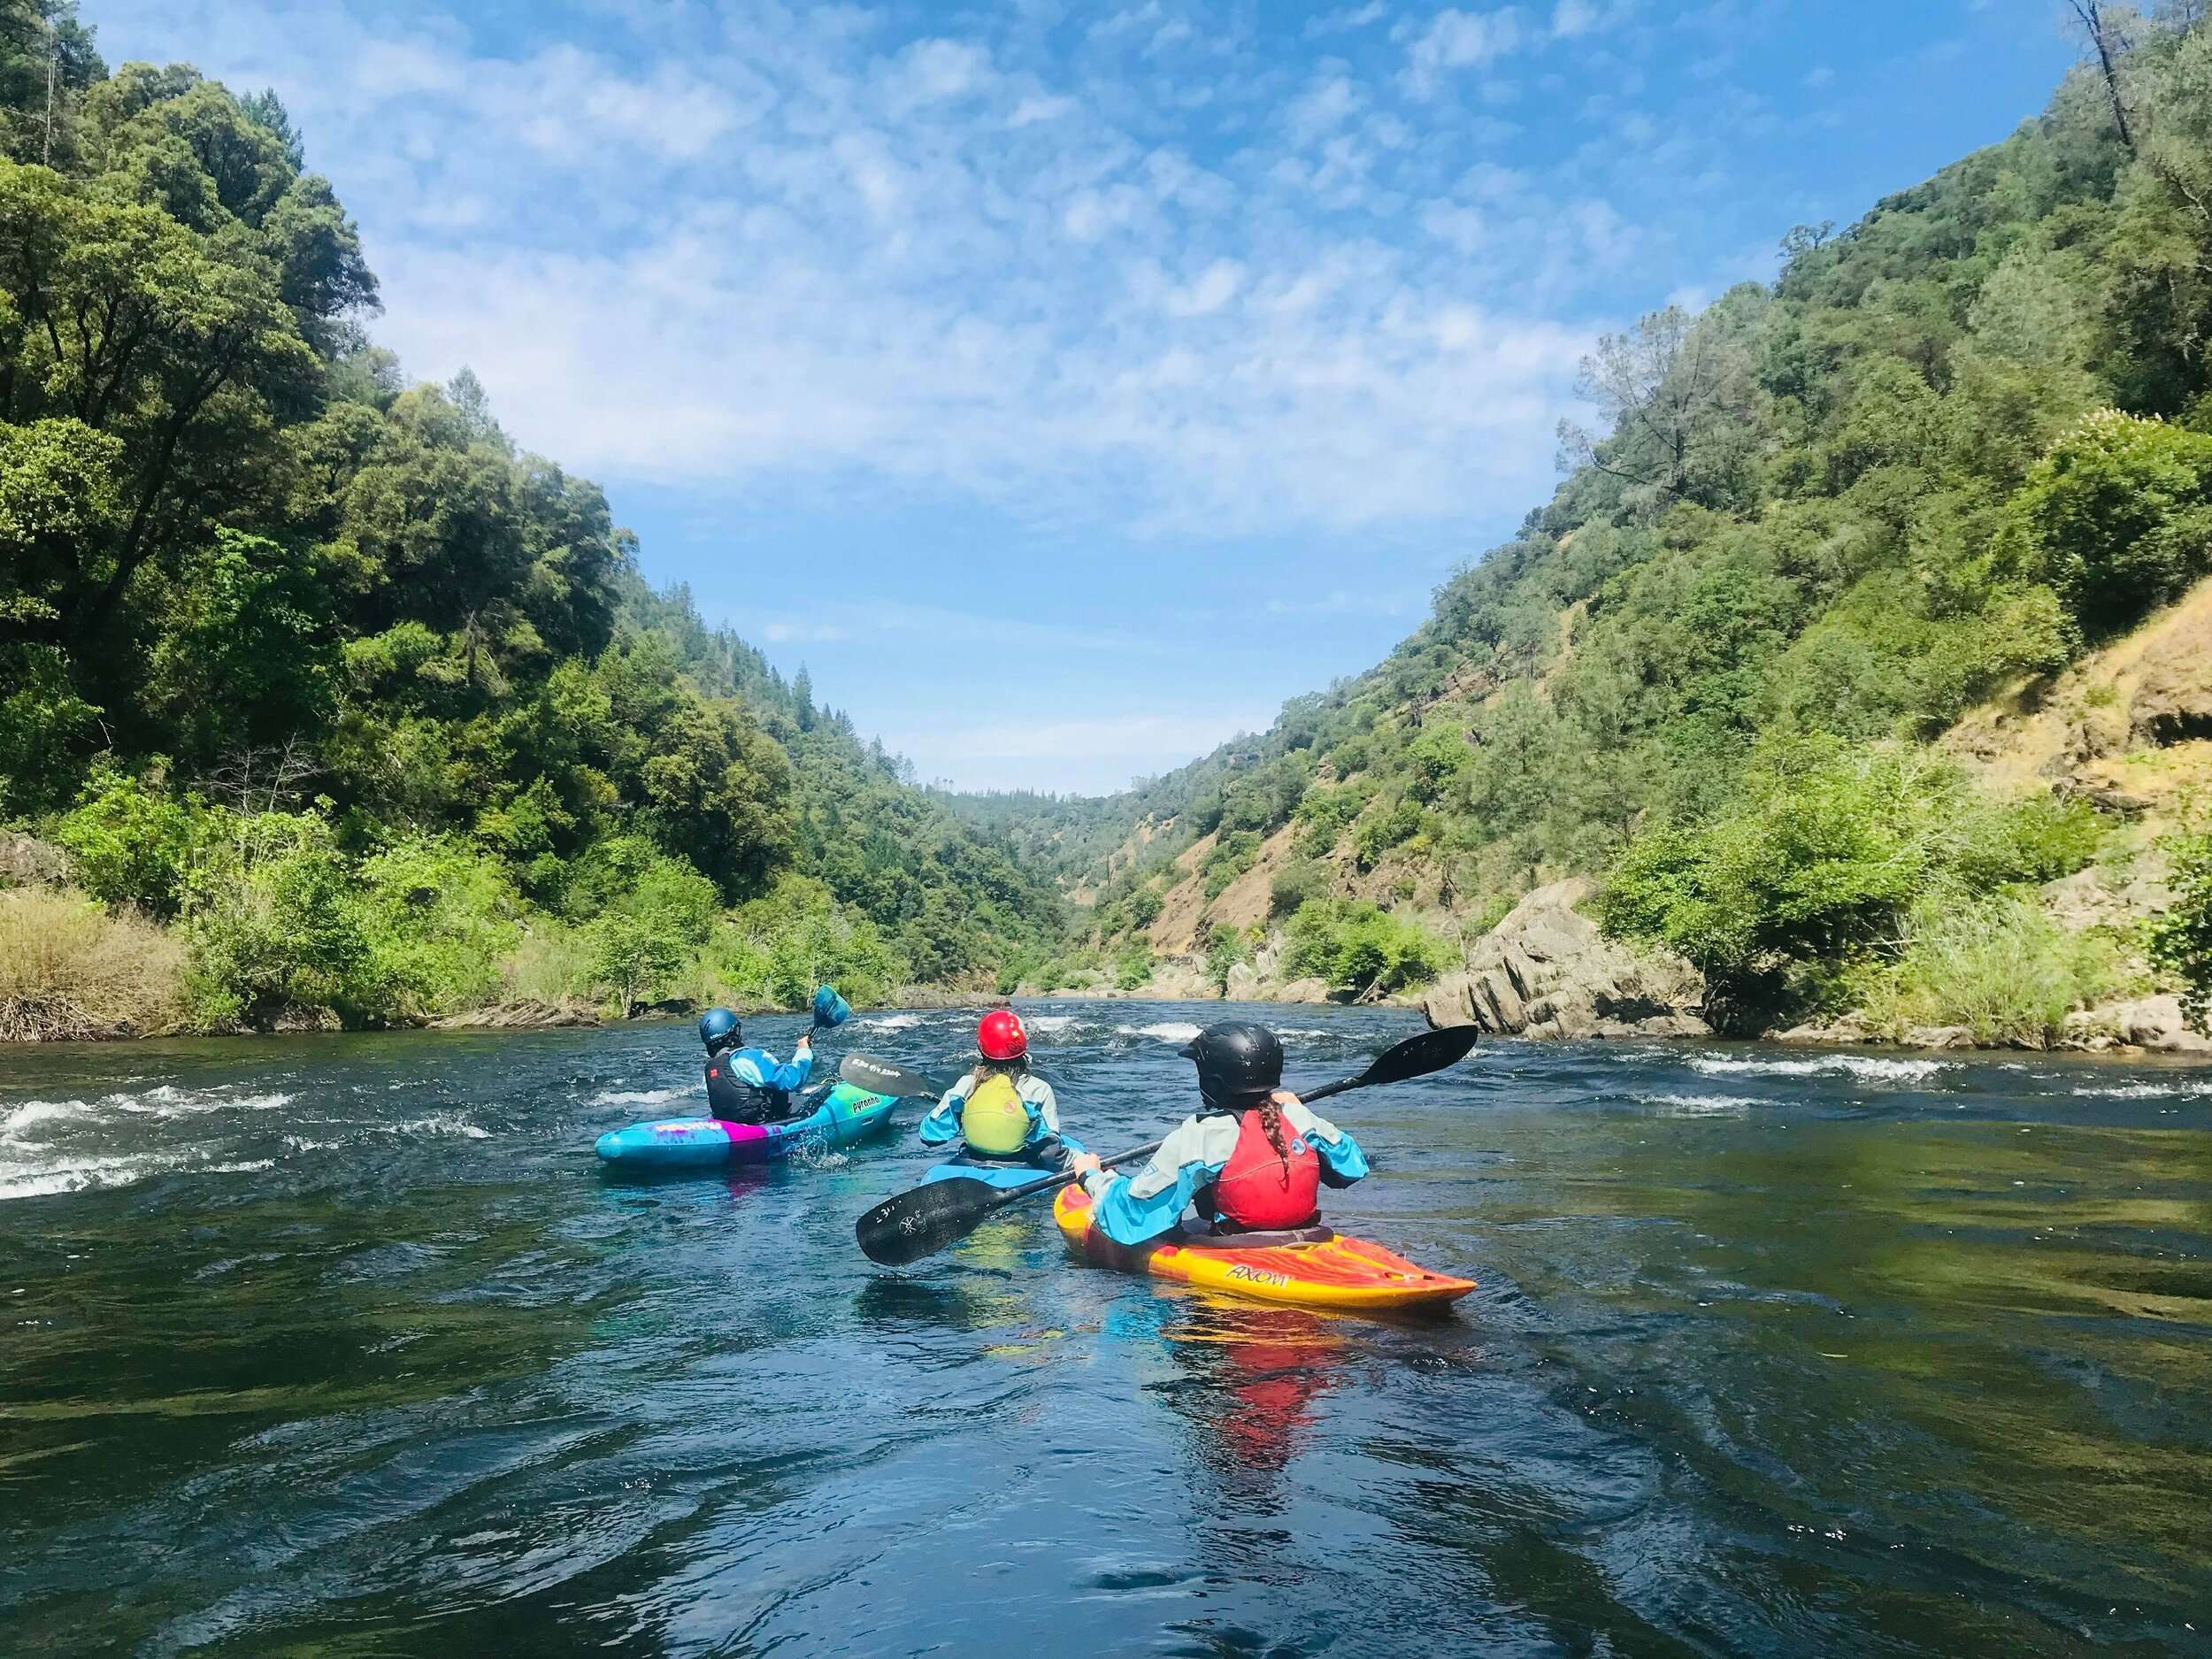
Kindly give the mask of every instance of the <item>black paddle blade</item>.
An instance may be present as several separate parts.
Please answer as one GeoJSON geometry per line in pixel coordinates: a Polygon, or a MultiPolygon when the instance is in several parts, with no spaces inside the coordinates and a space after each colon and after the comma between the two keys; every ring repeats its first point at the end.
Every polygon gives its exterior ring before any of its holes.
{"type": "Polygon", "coordinates": [[[1467,1056],[1475,1047],[1480,1033],[1477,1026],[1453,1026],[1426,1033],[1395,1045],[1378,1056],[1360,1079],[1363,1087],[1404,1080],[1448,1068],[1467,1056]]]}
{"type": "Polygon", "coordinates": [[[872,1093],[893,1098],[939,1097],[944,1091],[943,1086],[918,1072],[864,1056],[849,1055],[841,1061],[838,1070],[841,1079],[872,1093]]]}
{"type": "Polygon", "coordinates": [[[965,1236],[999,1207],[1005,1194],[987,1182],[963,1178],[951,1178],[929,1183],[895,1196],[868,1211],[856,1223],[856,1238],[862,1250],[872,1261],[885,1266],[903,1266],[938,1252],[965,1236]]]}

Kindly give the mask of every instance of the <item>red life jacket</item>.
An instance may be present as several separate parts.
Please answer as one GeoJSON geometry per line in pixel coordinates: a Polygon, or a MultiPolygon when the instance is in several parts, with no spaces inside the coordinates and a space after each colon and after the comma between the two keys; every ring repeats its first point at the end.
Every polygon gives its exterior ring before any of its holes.
{"type": "Polygon", "coordinates": [[[1281,1129],[1291,1152],[1286,1160],[1269,1141],[1256,1109],[1242,1114],[1236,1143],[1215,1183],[1213,1202],[1222,1218],[1234,1227],[1248,1230],[1292,1229],[1310,1222],[1317,1213],[1319,1177],[1319,1156],[1286,1122],[1281,1129]]]}

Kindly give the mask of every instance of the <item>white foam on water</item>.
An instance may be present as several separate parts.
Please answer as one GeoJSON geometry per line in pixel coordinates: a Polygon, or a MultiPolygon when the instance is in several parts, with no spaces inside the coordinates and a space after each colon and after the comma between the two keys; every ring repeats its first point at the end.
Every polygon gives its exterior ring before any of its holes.
{"type": "Polygon", "coordinates": [[[1827,1055],[1789,1059],[1740,1058],[1703,1056],[1690,1058],[1691,1068],[1707,1075],[1742,1075],[1796,1077],[1848,1075],[1872,1081],[1898,1082],[1924,1080],[1957,1067],[1955,1063],[1923,1059],[1890,1058],[1852,1055],[1827,1055]]]}
{"type": "Polygon", "coordinates": [[[223,1110],[269,1110],[292,1104],[293,1095],[280,1092],[241,1095],[184,1089],[173,1085],[162,1085],[136,1098],[123,1094],[111,1095],[101,1103],[127,1113],[170,1119],[223,1110]]]}
{"type": "Polygon", "coordinates": [[[2212,1096],[2212,1081],[2172,1084],[2147,1082],[2114,1086],[2075,1087],[2070,1093],[2078,1097],[2126,1099],[2160,1099],[2212,1096]]]}
{"type": "Polygon", "coordinates": [[[88,1102],[79,1101],[51,1102],[33,1100],[10,1111],[4,1120],[0,1120],[0,1140],[17,1141],[23,1132],[35,1125],[93,1115],[96,1109],[88,1102]]]}
{"type": "Polygon", "coordinates": [[[866,1027],[872,1031],[893,1032],[910,1029],[923,1023],[924,1015],[913,1012],[901,1012],[886,1015],[873,1015],[864,1017],[866,1027]]]}
{"type": "Polygon", "coordinates": [[[454,1135],[474,1140],[489,1139],[489,1133],[463,1118],[444,1116],[433,1116],[390,1125],[379,1125],[372,1126],[382,1133],[454,1135]]]}
{"type": "Polygon", "coordinates": [[[1077,1017],[1071,1015],[1041,1015],[1025,1018],[1024,1024],[1028,1030],[1050,1035],[1056,1035],[1067,1030],[1076,1023],[1077,1017]]]}
{"type": "Polygon", "coordinates": [[[659,1105],[681,1098],[696,1091],[687,1087],[672,1087],[656,1090],[626,1090],[606,1091],[595,1095],[588,1104],[594,1107],[621,1105],[659,1105]]]}
{"type": "Polygon", "coordinates": [[[274,1168],[276,1160],[273,1159],[258,1159],[222,1164],[207,1166],[206,1173],[238,1173],[264,1171],[274,1168]]]}
{"type": "Polygon", "coordinates": [[[138,1157],[81,1157],[58,1165],[0,1163],[0,1201],[65,1194],[93,1188],[128,1185],[164,1167],[173,1167],[181,1160],[138,1157]]]}
{"type": "Polygon", "coordinates": [[[1772,1102],[1752,1097],[1665,1094],[1639,1097],[1640,1103],[1656,1109],[1664,1115],[1682,1117],[1744,1117],[1753,1106],[1771,1105],[1772,1102]]]}
{"type": "Polygon", "coordinates": [[[1199,1036],[1200,1027],[1194,1024],[1184,1022],[1166,1022],[1140,1026],[1120,1025],[1116,1028],[1117,1034],[1125,1036],[1145,1036],[1166,1042],[1187,1042],[1199,1036]]]}

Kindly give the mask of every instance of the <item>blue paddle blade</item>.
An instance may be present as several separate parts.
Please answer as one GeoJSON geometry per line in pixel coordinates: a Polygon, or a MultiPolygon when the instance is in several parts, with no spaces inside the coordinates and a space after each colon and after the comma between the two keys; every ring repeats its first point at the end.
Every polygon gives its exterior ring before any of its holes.
{"type": "Polygon", "coordinates": [[[826,985],[818,988],[812,1002],[813,1024],[818,1027],[833,1027],[841,1025],[849,1018],[851,1011],[849,1003],[831,987],[826,985]]]}

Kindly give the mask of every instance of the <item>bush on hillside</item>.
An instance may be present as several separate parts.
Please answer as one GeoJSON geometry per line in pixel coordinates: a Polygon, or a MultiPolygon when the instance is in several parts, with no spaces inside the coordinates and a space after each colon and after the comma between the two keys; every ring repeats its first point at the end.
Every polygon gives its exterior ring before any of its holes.
{"type": "Polygon", "coordinates": [[[1376,987],[1389,993],[1428,982],[1440,973],[1450,957],[1448,948],[1416,923],[1395,917],[1366,902],[1324,899],[1308,902],[1293,916],[1286,930],[1286,965],[1293,974],[1319,978],[1336,990],[1357,995],[1376,987]]]}
{"type": "Polygon", "coordinates": [[[1217,925],[1211,930],[1205,958],[1208,980],[1217,990],[1225,991],[1228,976],[1234,967],[1251,961],[1250,943],[1240,930],[1226,925],[1217,925]]]}
{"type": "Polygon", "coordinates": [[[1424,813],[1418,803],[1409,798],[1363,821],[1354,841],[1356,866],[1363,872],[1372,871],[1388,851],[1407,842],[1421,831],[1424,813]]]}
{"type": "Polygon", "coordinates": [[[2200,799],[2192,803],[2179,826],[2161,841],[2171,865],[2168,880],[2173,896],[2169,910],[2151,924],[2148,943],[2154,961],[2180,981],[2184,1004],[2192,1026],[2201,1034],[2212,1036],[2212,803],[2200,799]]]}
{"type": "MultiPolygon", "coordinates": [[[[708,1000],[758,1003],[795,1010],[804,1008],[817,986],[831,983],[856,1004],[881,1003],[910,977],[909,966],[873,923],[850,907],[840,904],[825,884],[808,878],[787,875],[766,895],[741,907],[716,929],[706,956],[708,1000]]],[[[1005,969],[1020,984],[1025,960],[1010,956],[1005,969]]]]}
{"type": "Polygon", "coordinates": [[[1331,887],[1331,875],[1324,865],[1309,860],[1286,865],[1272,878],[1270,893],[1270,917],[1275,919],[1289,916],[1311,900],[1325,896],[1331,887]]]}
{"type": "Polygon", "coordinates": [[[2096,635],[2125,627],[2212,569],[2212,436],[2109,409],[2096,410],[2067,430],[2030,472],[2010,504],[2013,531],[2032,574],[2055,587],[2085,629],[2096,635]]]}
{"type": "Polygon", "coordinates": [[[1225,832],[1202,864],[1204,896],[1210,901],[1219,896],[1232,882],[1249,870],[1257,859],[1263,844],[1259,834],[1251,831],[1225,832]]]}
{"type": "Polygon", "coordinates": [[[1116,960],[1114,966],[1114,982],[1118,989],[1125,992],[1134,991],[1149,982],[1154,971],[1154,958],[1148,943],[1141,939],[1131,943],[1116,960]]]}

